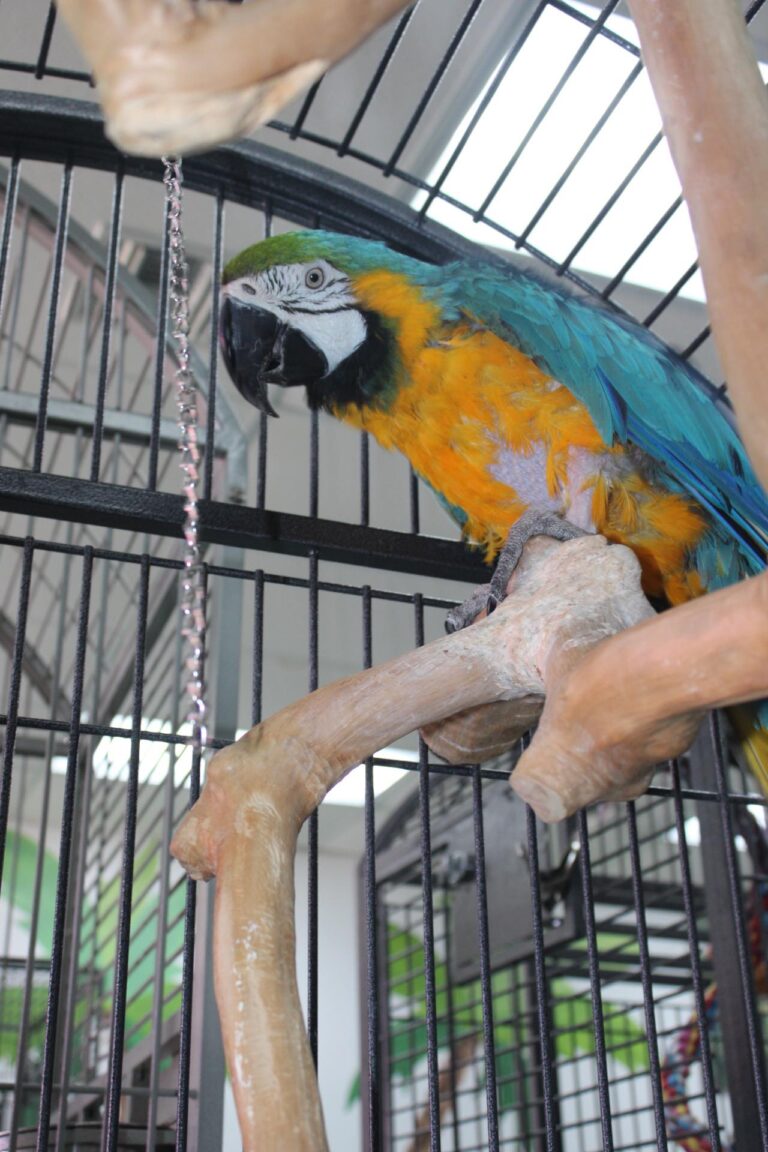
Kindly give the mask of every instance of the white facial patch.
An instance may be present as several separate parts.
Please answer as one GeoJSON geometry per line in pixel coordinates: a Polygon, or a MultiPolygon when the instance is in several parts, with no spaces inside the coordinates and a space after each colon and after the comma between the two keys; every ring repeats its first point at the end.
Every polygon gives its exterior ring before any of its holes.
{"type": "Polygon", "coordinates": [[[246,304],[271,312],[284,324],[301,332],[325,355],[329,374],[363,344],[368,330],[347,276],[322,258],[305,263],[277,265],[251,276],[245,276],[230,282],[222,288],[225,294],[246,304]]]}
{"type": "Polygon", "coordinates": [[[310,313],[293,315],[288,322],[309,338],[323,353],[327,361],[329,373],[350,356],[365,340],[367,330],[365,320],[359,311],[350,308],[336,313],[319,315],[310,313]]]}

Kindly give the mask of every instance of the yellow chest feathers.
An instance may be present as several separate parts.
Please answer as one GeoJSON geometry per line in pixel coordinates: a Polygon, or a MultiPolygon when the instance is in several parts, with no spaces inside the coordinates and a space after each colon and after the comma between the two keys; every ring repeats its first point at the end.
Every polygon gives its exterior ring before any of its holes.
{"type": "Polygon", "coordinates": [[[420,475],[451,504],[465,513],[464,534],[485,547],[488,559],[495,555],[512,525],[529,506],[556,511],[588,530],[596,530],[635,548],[643,567],[646,592],[677,602],[701,591],[686,559],[706,528],[706,518],[689,498],[656,485],[627,458],[623,445],[604,444],[587,410],[568,389],[544,374],[529,358],[491,332],[472,322],[441,329],[437,310],[404,281],[377,272],[355,287],[365,305],[396,321],[401,361],[395,394],[385,409],[351,405],[338,409],[336,416],[372,434],[384,447],[401,451],[420,475]]]}
{"type": "Polygon", "coordinates": [[[575,448],[601,454],[606,449],[586,409],[568,391],[545,375],[530,359],[492,333],[471,323],[441,330],[435,308],[410,288],[395,284],[392,277],[375,274],[356,286],[359,296],[365,294],[365,303],[383,315],[397,317],[401,368],[395,396],[385,409],[347,406],[336,413],[342,419],[372,434],[384,447],[401,451],[420,475],[454,505],[464,510],[469,518],[468,534],[494,547],[530,502],[525,493],[497,476],[500,450],[536,459],[535,469],[544,475],[545,492],[555,507],[567,482],[568,455],[575,448]]]}

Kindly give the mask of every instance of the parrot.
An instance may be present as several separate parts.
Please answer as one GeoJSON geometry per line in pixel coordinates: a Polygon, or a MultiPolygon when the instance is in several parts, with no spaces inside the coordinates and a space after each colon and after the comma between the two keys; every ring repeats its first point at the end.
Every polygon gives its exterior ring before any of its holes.
{"type": "MultiPolygon", "coordinates": [[[[711,383],[651,332],[620,311],[511,261],[470,260],[430,265],[367,238],[308,229],[273,236],[245,249],[226,264],[223,275],[219,335],[223,358],[236,389],[258,408],[274,415],[267,386],[304,387],[308,404],[372,435],[383,447],[400,451],[449,512],[466,539],[500,564],[485,594],[489,611],[498,603],[526,539],[539,533],[562,538],[591,531],[632,548],[640,563],[643,591],[657,607],[672,606],[764,570],[768,556],[768,501],[751,467],[730,411],[711,383]]],[[[467,625],[481,606],[476,597],[450,619],[452,628],[467,625]]]]}

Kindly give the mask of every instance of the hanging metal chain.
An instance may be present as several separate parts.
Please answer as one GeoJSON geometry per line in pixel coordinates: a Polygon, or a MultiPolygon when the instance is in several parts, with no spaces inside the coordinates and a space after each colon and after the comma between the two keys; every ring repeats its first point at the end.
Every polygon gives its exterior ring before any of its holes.
{"type": "Polygon", "coordinates": [[[194,378],[190,365],[189,338],[189,285],[182,224],[182,170],[180,158],[163,158],[169,230],[170,265],[169,270],[169,290],[172,333],[177,345],[178,366],[175,375],[180,434],[179,444],[185,501],[185,547],[181,602],[182,634],[187,639],[188,651],[184,662],[188,677],[186,687],[191,703],[188,719],[192,729],[192,745],[201,751],[207,739],[204,669],[206,630],[206,592],[204,567],[200,553],[198,494],[201,457],[198,430],[197,396],[194,378]]]}

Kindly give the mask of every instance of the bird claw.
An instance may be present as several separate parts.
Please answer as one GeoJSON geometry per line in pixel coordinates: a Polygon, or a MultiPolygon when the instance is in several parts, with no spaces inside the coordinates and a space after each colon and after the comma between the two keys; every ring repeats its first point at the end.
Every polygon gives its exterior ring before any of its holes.
{"type": "Polygon", "coordinates": [[[557,514],[528,509],[512,527],[500,554],[490,584],[478,586],[466,601],[450,611],[446,618],[445,626],[448,633],[456,632],[470,625],[482,611],[489,615],[505,600],[507,585],[520,560],[525,545],[532,536],[543,535],[563,542],[585,534],[584,530],[572,524],[557,514]]]}
{"type": "Polygon", "coordinates": [[[487,601],[490,595],[490,584],[477,586],[467,600],[451,609],[446,616],[445,625],[446,632],[450,634],[461,630],[471,624],[487,605],[487,601]]]}

